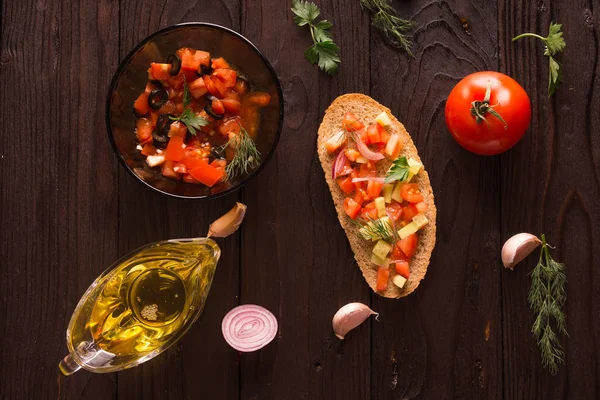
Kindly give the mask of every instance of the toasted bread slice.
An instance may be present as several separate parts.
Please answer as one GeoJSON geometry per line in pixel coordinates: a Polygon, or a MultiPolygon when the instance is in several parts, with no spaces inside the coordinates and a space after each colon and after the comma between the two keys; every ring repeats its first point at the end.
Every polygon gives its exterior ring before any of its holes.
{"type": "MultiPolygon", "coordinates": [[[[410,277],[401,290],[391,282],[395,272],[393,266],[390,267],[390,276],[386,290],[382,292],[376,292],[377,267],[370,262],[374,243],[363,239],[359,236],[358,227],[352,223],[343,210],[344,194],[332,177],[332,165],[335,160],[335,155],[329,154],[325,147],[325,142],[341,130],[341,121],[345,112],[351,112],[358,116],[360,120],[368,126],[383,111],[387,112],[392,122],[389,132],[399,134],[403,145],[401,155],[412,158],[422,163],[415,146],[410,136],[403,125],[392,115],[391,111],[370,97],[362,94],[347,94],[336,98],[326,111],[318,132],[318,153],[333,199],[341,226],[345,231],[356,259],[365,279],[371,288],[378,294],[388,298],[398,298],[406,296],[414,291],[425,276],[436,239],[436,210],[433,193],[428,174],[424,168],[411,181],[419,184],[420,189],[429,208],[425,214],[429,223],[418,232],[419,241],[417,251],[410,262],[410,277]]],[[[392,162],[386,158],[378,162],[378,176],[384,176],[392,162]]]]}

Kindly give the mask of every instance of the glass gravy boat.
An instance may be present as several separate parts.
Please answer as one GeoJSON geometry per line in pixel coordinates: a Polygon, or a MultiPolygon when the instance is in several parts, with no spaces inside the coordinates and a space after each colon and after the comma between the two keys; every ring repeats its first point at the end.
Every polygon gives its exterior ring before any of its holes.
{"type": "Polygon", "coordinates": [[[117,371],[136,366],[158,355],[180,339],[202,313],[220,255],[220,249],[216,242],[208,238],[166,240],[146,245],[122,257],[96,279],[82,296],[71,318],[66,334],[69,353],[58,365],[64,375],[70,375],[82,368],[92,372],[104,373],[117,371]]]}

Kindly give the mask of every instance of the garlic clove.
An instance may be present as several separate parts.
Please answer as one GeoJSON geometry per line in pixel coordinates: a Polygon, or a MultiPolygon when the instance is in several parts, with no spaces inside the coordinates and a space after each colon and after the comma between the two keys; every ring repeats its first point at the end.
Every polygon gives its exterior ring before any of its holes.
{"type": "Polygon", "coordinates": [[[513,236],[506,241],[502,248],[501,255],[504,267],[512,270],[514,266],[525,258],[536,248],[541,244],[541,240],[537,237],[529,233],[520,233],[513,236]]]}
{"type": "Polygon", "coordinates": [[[379,316],[379,314],[370,309],[367,305],[360,303],[349,303],[338,310],[334,316],[332,322],[333,329],[335,334],[338,338],[343,339],[346,334],[366,320],[369,316],[374,315],[379,316]]]}
{"type": "Polygon", "coordinates": [[[212,223],[209,227],[209,231],[207,237],[219,237],[224,238],[234,233],[239,227],[245,216],[247,206],[241,203],[237,202],[235,206],[230,211],[212,223]]]}

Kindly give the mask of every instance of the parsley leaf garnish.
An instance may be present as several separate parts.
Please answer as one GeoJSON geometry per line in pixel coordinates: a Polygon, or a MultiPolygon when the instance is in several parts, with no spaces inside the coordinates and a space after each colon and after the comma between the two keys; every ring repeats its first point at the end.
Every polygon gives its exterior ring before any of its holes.
{"type": "Polygon", "coordinates": [[[403,181],[408,179],[410,167],[405,156],[403,156],[396,159],[388,171],[383,182],[387,183],[391,183],[395,181],[403,181]]]}
{"type": "Polygon", "coordinates": [[[209,121],[205,118],[199,115],[195,114],[189,106],[191,100],[189,90],[185,76],[184,77],[184,82],[183,105],[184,109],[182,113],[179,117],[170,117],[170,119],[175,121],[179,121],[185,124],[188,130],[192,135],[197,136],[196,131],[200,129],[200,128],[209,124],[209,121]]]}
{"type": "Polygon", "coordinates": [[[543,37],[537,34],[531,33],[524,33],[513,38],[512,41],[515,41],[523,37],[528,36],[535,37],[544,41],[545,45],[544,55],[549,57],[549,78],[548,91],[550,97],[556,91],[562,79],[562,73],[559,62],[554,57],[565,49],[566,44],[563,38],[563,32],[561,32],[562,24],[557,24],[551,21],[549,28],[549,33],[547,37],[543,37]]]}
{"type": "Polygon", "coordinates": [[[340,60],[338,53],[340,49],[333,41],[331,34],[328,30],[333,26],[329,21],[325,20],[315,23],[315,19],[320,15],[320,9],[313,3],[308,1],[298,0],[293,0],[291,11],[295,14],[294,21],[298,26],[309,26],[313,43],[304,53],[307,60],[312,64],[317,64],[321,70],[331,75],[337,72],[338,67],[340,60]]]}

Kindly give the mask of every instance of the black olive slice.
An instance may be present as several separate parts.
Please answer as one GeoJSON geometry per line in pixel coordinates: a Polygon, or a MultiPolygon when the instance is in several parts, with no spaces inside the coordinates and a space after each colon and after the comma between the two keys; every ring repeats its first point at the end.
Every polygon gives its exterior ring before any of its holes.
{"type": "Polygon", "coordinates": [[[222,119],[224,116],[224,114],[218,114],[214,112],[213,112],[211,104],[207,104],[204,109],[210,116],[218,120],[222,119]]]}
{"type": "Polygon", "coordinates": [[[158,118],[155,128],[152,134],[153,140],[155,147],[162,148],[168,142],[169,138],[168,134],[170,129],[170,125],[174,122],[170,117],[174,116],[171,114],[161,114],[158,118]]]}
{"type": "Polygon", "coordinates": [[[151,108],[155,110],[159,110],[168,100],[168,94],[166,90],[161,86],[160,88],[157,88],[151,91],[148,97],[148,103],[151,108]]]}
{"type": "Polygon", "coordinates": [[[200,67],[198,71],[198,75],[202,76],[203,75],[208,75],[212,73],[213,72],[213,68],[209,65],[208,66],[202,65],[200,65],[200,67]]]}
{"type": "Polygon", "coordinates": [[[181,59],[177,54],[171,53],[167,58],[167,64],[171,64],[170,75],[174,76],[178,74],[181,68],[181,59]]]}

